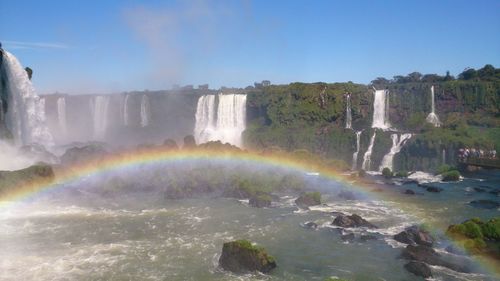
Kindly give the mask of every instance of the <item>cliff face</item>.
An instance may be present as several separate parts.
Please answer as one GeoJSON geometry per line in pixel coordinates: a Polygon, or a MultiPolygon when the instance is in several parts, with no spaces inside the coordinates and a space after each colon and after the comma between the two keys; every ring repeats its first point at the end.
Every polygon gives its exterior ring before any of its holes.
{"type": "Polygon", "coordinates": [[[5,121],[5,114],[7,110],[7,88],[6,90],[7,85],[6,76],[4,72],[3,57],[3,53],[1,48],[0,50],[0,140],[3,139],[9,139],[11,138],[11,134],[7,128],[5,121]]]}
{"type": "MultiPolygon", "coordinates": [[[[413,136],[394,159],[394,170],[431,170],[443,163],[456,164],[456,153],[459,148],[466,146],[488,149],[500,149],[498,137],[500,133],[500,82],[454,80],[432,83],[419,82],[398,84],[392,83],[384,86],[389,92],[389,120],[392,128],[400,133],[411,132],[413,136]],[[425,119],[431,111],[431,86],[435,87],[435,103],[436,113],[443,124],[443,128],[433,128],[425,119]]],[[[344,129],[346,120],[346,92],[351,94],[352,128],[357,131],[362,130],[357,167],[361,166],[373,132],[371,128],[373,111],[374,90],[366,86],[352,83],[343,83],[329,84],[321,83],[309,84],[296,83],[288,85],[265,87],[248,95],[247,121],[248,125],[245,134],[246,146],[256,148],[279,146],[287,150],[304,149],[327,156],[341,159],[351,165],[353,151],[357,150],[354,130],[344,129]]],[[[377,131],[371,161],[371,170],[377,170],[384,155],[389,152],[392,144],[390,137],[392,132],[377,131]]]]}

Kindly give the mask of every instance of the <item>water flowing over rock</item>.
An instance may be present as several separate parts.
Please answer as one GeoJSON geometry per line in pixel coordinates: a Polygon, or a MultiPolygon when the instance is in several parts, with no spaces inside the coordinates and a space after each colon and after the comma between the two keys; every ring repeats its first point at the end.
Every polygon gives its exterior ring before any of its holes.
{"type": "Polygon", "coordinates": [[[140,112],[141,122],[141,127],[145,127],[149,125],[150,115],[150,104],[147,95],[143,95],[141,99],[141,108],[140,112]]]}
{"type": "Polygon", "coordinates": [[[241,133],[245,130],[246,124],[246,95],[238,94],[220,94],[218,97],[217,114],[215,115],[215,95],[205,95],[199,98],[195,117],[196,121],[194,133],[197,143],[203,143],[209,141],[215,141],[220,140],[221,142],[228,143],[241,147],[242,145],[241,133]]]}
{"type": "Polygon", "coordinates": [[[93,119],[94,133],[93,135],[95,140],[104,139],[108,123],[108,116],[109,96],[95,96],[91,101],[90,105],[93,119]]]}
{"type": "Polygon", "coordinates": [[[435,113],[435,99],[434,90],[434,86],[431,86],[431,113],[426,117],[426,121],[432,124],[436,127],[440,127],[441,123],[438,117],[435,113]]]}
{"type": "Polygon", "coordinates": [[[67,132],[66,113],[66,104],[65,97],[59,97],[57,100],[57,114],[59,127],[61,131],[61,135],[65,136],[67,132]]]}
{"type": "Polygon", "coordinates": [[[387,90],[375,90],[374,97],[374,108],[373,115],[372,128],[388,129],[390,128],[389,117],[388,112],[389,114],[389,96],[387,90]]]}
{"type": "Polygon", "coordinates": [[[48,146],[53,145],[53,139],[46,125],[45,114],[45,104],[43,99],[38,96],[25,70],[15,56],[6,51],[3,51],[3,61],[1,71],[5,74],[7,82],[6,88],[8,95],[8,108],[6,114],[6,124],[13,136],[16,143],[21,144],[39,143],[48,146]]]}
{"type": "Polygon", "coordinates": [[[389,152],[384,156],[381,164],[379,168],[379,171],[381,171],[385,168],[389,168],[392,172],[393,170],[393,160],[395,155],[400,152],[402,148],[406,141],[410,139],[412,135],[408,133],[404,134],[401,134],[401,136],[398,136],[398,134],[391,134],[392,144],[392,146],[389,152]]]}
{"type": "Polygon", "coordinates": [[[355,170],[356,170],[357,166],[358,154],[359,154],[360,146],[360,138],[362,131],[357,131],[356,134],[356,150],[353,154],[352,168],[350,169],[355,170]]]}
{"type": "Polygon", "coordinates": [[[128,94],[124,96],[123,103],[123,111],[122,109],[123,117],[123,122],[124,126],[128,126],[129,124],[129,115],[128,104],[129,96],[128,94]]]}
{"type": "Polygon", "coordinates": [[[372,137],[371,138],[369,146],[363,157],[362,169],[366,171],[367,170],[369,170],[371,165],[371,156],[373,149],[374,144],[376,136],[376,131],[374,131],[374,133],[372,137]]]}
{"type": "Polygon", "coordinates": [[[346,129],[352,129],[352,122],[351,105],[351,95],[349,92],[346,96],[346,129]]]}

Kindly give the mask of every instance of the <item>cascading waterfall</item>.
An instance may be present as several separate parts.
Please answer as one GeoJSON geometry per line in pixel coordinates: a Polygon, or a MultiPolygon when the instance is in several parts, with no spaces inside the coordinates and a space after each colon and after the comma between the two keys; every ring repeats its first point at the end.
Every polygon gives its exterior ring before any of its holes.
{"type": "Polygon", "coordinates": [[[431,86],[431,113],[426,117],[426,121],[432,124],[436,127],[440,127],[441,123],[438,117],[435,113],[435,101],[434,86],[431,86]]]}
{"type": "Polygon", "coordinates": [[[57,100],[57,112],[59,128],[61,130],[61,134],[64,136],[66,136],[67,132],[66,113],[66,105],[65,98],[63,97],[59,97],[57,100]]]}
{"type": "Polygon", "coordinates": [[[143,95],[141,99],[141,107],[140,114],[141,120],[140,125],[141,123],[141,127],[145,127],[149,125],[150,115],[150,104],[147,95],[143,95]]]}
{"type": "Polygon", "coordinates": [[[45,104],[37,94],[25,70],[15,56],[4,50],[2,67],[1,71],[5,73],[7,82],[6,88],[8,95],[8,108],[6,114],[6,125],[14,137],[14,141],[18,144],[24,144],[37,143],[48,146],[53,145],[53,139],[46,125],[45,112],[44,108],[45,104]]]}
{"type": "Polygon", "coordinates": [[[356,134],[356,150],[353,154],[353,158],[351,171],[352,170],[356,170],[357,166],[358,154],[359,154],[360,146],[360,138],[362,131],[357,131],[356,134]]]}
{"type": "Polygon", "coordinates": [[[108,109],[110,97],[108,96],[97,96],[92,98],[90,105],[93,118],[93,130],[94,139],[104,139],[108,123],[108,109]]]}
{"type": "Polygon", "coordinates": [[[196,121],[195,126],[194,135],[197,143],[203,143],[209,141],[211,136],[214,134],[215,128],[215,95],[204,95],[199,98],[197,104],[197,108],[195,118],[196,121]]]}
{"type": "Polygon", "coordinates": [[[383,158],[381,164],[379,168],[379,171],[381,171],[385,168],[389,168],[392,172],[393,170],[393,160],[395,155],[400,152],[402,148],[406,141],[410,139],[412,135],[408,133],[404,134],[401,134],[401,136],[398,136],[398,134],[391,134],[392,144],[392,146],[390,150],[383,158]]]}
{"type": "Polygon", "coordinates": [[[446,151],[444,148],[442,151],[442,164],[446,164],[446,151]]]}
{"type": "Polygon", "coordinates": [[[128,126],[129,125],[129,121],[128,106],[129,94],[125,95],[123,102],[123,112],[122,110],[123,116],[123,122],[124,126],[128,126]]]}
{"type": "Polygon", "coordinates": [[[346,97],[346,129],[352,129],[352,123],[351,106],[351,95],[349,92],[346,97]]]}
{"type": "Polygon", "coordinates": [[[215,119],[215,95],[206,95],[199,98],[197,106],[195,131],[194,134],[198,143],[220,140],[221,142],[228,143],[241,147],[242,145],[241,135],[246,126],[246,95],[240,94],[219,94],[218,99],[217,114],[215,119]]]}
{"type": "Polygon", "coordinates": [[[374,133],[372,137],[371,138],[370,143],[366,152],[365,153],[363,158],[362,169],[366,171],[370,169],[371,163],[371,156],[375,140],[376,136],[376,131],[374,131],[374,133]]]}
{"type": "Polygon", "coordinates": [[[374,99],[374,108],[373,115],[372,128],[388,129],[390,128],[389,117],[389,96],[387,90],[375,90],[374,99]]]}

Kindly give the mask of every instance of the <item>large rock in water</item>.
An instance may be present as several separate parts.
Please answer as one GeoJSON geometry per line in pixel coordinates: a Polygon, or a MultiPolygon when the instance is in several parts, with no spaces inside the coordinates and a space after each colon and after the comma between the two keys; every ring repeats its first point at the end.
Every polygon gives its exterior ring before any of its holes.
{"type": "Polygon", "coordinates": [[[253,246],[248,240],[239,240],[235,241],[229,242],[223,244],[222,254],[219,260],[219,264],[223,269],[238,273],[243,273],[251,271],[259,271],[265,273],[269,272],[276,267],[276,263],[273,257],[268,255],[264,248],[253,246]]]}
{"type": "Polygon", "coordinates": [[[61,157],[61,164],[65,165],[69,165],[74,164],[80,162],[85,162],[91,160],[97,161],[101,159],[108,154],[107,150],[103,146],[95,144],[88,145],[81,147],[73,147],[68,149],[61,157]]]}
{"type": "Polygon", "coordinates": [[[354,214],[350,216],[342,215],[337,216],[333,222],[332,221],[332,225],[334,225],[346,228],[360,227],[375,228],[376,228],[376,226],[367,221],[360,216],[356,214],[354,214]]]}
{"type": "Polygon", "coordinates": [[[49,183],[54,180],[55,175],[51,166],[42,162],[37,164],[21,170],[13,171],[0,171],[0,197],[11,192],[15,192],[15,189],[19,187],[24,184],[28,184],[32,182],[38,183],[43,182],[49,183]]]}
{"type": "Polygon", "coordinates": [[[321,193],[317,192],[306,192],[299,196],[295,201],[295,202],[298,206],[302,208],[306,208],[310,206],[320,205],[321,203],[321,193]]]}
{"type": "Polygon", "coordinates": [[[252,196],[249,200],[249,204],[250,206],[259,208],[270,207],[271,205],[272,199],[270,195],[268,194],[259,194],[252,196]]]}
{"type": "Polygon", "coordinates": [[[413,245],[409,245],[403,250],[402,257],[404,258],[413,261],[423,262],[427,264],[446,267],[458,272],[462,272],[467,273],[471,272],[469,264],[452,263],[444,260],[440,254],[430,247],[426,246],[419,245],[415,246],[413,245]]]}
{"type": "Polygon", "coordinates": [[[412,226],[408,228],[407,228],[403,231],[395,235],[394,238],[396,241],[407,244],[416,245],[422,245],[432,247],[432,246],[434,242],[434,238],[427,232],[421,229],[417,226],[412,226]]]}
{"type": "Polygon", "coordinates": [[[414,261],[410,261],[410,262],[404,265],[405,269],[410,272],[416,275],[421,277],[426,278],[432,277],[432,273],[430,267],[426,264],[422,262],[414,261]]]}

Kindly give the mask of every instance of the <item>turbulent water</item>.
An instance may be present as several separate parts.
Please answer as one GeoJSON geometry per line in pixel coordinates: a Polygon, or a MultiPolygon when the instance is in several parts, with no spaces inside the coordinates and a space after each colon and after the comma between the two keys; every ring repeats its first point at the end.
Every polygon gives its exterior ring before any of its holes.
{"type": "Polygon", "coordinates": [[[406,141],[410,139],[412,135],[408,133],[399,135],[395,133],[396,134],[391,134],[392,144],[392,146],[390,150],[383,158],[381,164],[379,168],[379,172],[383,170],[383,168],[389,168],[392,172],[393,170],[393,160],[395,155],[400,152],[402,148],[406,141]]]}
{"type": "Polygon", "coordinates": [[[92,99],[90,104],[91,108],[93,123],[93,135],[95,140],[102,140],[105,136],[108,124],[108,111],[110,96],[97,96],[92,99]]]}
{"type": "Polygon", "coordinates": [[[351,95],[349,94],[347,94],[346,101],[346,129],[352,129],[352,122],[351,105],[351,95]]]}
{"type": "Polygon", "coordinates": [[[390,128],[389,117],[388,118],[389,108],[389,98],[387,90],[376,90],[374,94],[374,103],[373,107],[374,107],[373,115],[372,128],[377,128],[386,129],[390,128]]]}
{"type": "Polygon", "coordinates": [[[209,141],[220,141],[224,143],[229,143],[242,148],[242,139],[241,135],[246,127],[246,95],[240,94],[222,94],[218,95],[218,103],[215,108],[215,95],[205,95],[200,97],[198,101],[196,113],[196,121],[194,133],[197,143],[203,143],[209,141]]]}
{"type": "Polygon", "coordinates": [[[366,152],[365,153],[363,158],[362,169],[366,171],[370,170],[371,166],[371,156],[375,140],[376,136],[376,132],[375,130],[370,140],[370,142],[366,152]]]}
{"type": "Polygon", "coordinates": [[[356,170],[357,166],[358,156],[360,148],[360,139],[362,131],[357,131],[356,134],[356,151],[353,153],[352,168],[350,169],[355,170],[356,170]]]}
{"type": "Polygon", "coordinates": [[[38,96],[25,70],[15,56],[6,51],[3,51],[3,57],[2,70],[6,76],[7,82],[6,86],[8,94],[8,109],[6,113],[6,123],[12,134],[16,143],[21,144],[39,143],[45,145],[53,145],[53,139],[45,123],[44,101],[38,96]]]}
{"type": "Polygon", "coordinates": [[[441,124],[441,123],[438,117],[435,113],[435,99],[434,90],[434,86],[431,86],[431,113],[427,116],[426,121],[434,125],[435,127],[439,127],[441,124]]]}
{"type": "MultiPolygon", "coordinates": [[[[392,236],[408,226],[425,220],[440,225],[460,222],[470,216],[470,211],[480,218],[490,218],[497,210],[475,210],[466,202],[479,198],[491,198],[490,194],[471,191],[471,187],[483,186],[489,190],[500,184],[498,175],[484,175],[485,180],[467,179],[457,184],[434,183],[445,189],[441,194],[427,193],[416,185],[390,186],[388,190],[395,191],[410,188],[423,195],[414,196],[400,195],[399,199],[387,202],[354,191],[355,200],[342,200],[338,193],[344,189],[343,184],[311,178],[322,186],[325,204],[300,212],[293,202],[296,197],[284,196],[271,208],[262,209],[249,207],[246,202],[234,199],[210,198],[175,200],[165,200],[156,193],[142,192],[104,198],[95,195],[84,187],[72,186],[37,199],[4,209],[0,214],[0,240],[2,247],[0,254],[0,280],[323,280],[331,275],[351,280],[422,280],[404,270],[405,261],[398,258],[404,245],[393,240],[392,236]],[[235,275],[217,268],[223,242],[241,238],[248,239],[264,247],[276,258],[278,266],[268,277],[260,274],[235,275]],[[380,227],[377,229],[340,229],[330,225],[337,212],[358,214],[380,227]],[[304,229],[303,224],[314,220],[319,226],[318,230],[304,229]],[[354,233],[354,241],[343,241],[340,235],[354,233]],[[361,235],[374,235],[377,239],[364,241],[361,235]]],[[[432,268],[436,280],[495,280],[483,274],[463,274],[437,267],[432,268]]],[[[444,242],[438,244],[438,250],[448,245],[444,242]]]]}

